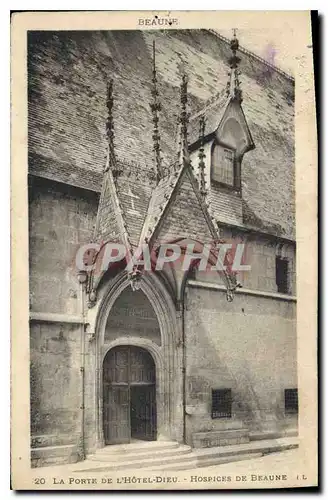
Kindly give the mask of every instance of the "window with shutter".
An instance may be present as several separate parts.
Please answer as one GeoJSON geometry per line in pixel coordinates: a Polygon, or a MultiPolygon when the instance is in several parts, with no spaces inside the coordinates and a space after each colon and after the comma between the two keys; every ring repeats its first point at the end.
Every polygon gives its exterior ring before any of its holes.
{"type": "Polygon", "coordinates": [[[224,147],[220,145],[216,145],[213,149],[212,156],[212,180],[233,187],[235,186],[235,152],[231,149],[224,147]]]}

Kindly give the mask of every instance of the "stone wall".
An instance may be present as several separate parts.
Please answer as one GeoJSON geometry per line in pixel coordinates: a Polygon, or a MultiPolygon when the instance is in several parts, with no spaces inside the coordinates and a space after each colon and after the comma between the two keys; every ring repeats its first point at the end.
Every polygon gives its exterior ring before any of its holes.
{"type": "Polygon", "coordinates": [[[96,216],[98,200],[97,194],[56,183],[42,179],[33,178],[29,196],[29,254],[30,274],[29,278],[30,288],[30,307],[32,311],[52,313],[79,314],[80,310],[79,297],[79,286],[75,261],[76,252],[80,245],[91,242],[96,216]]]}
{"type": "MultiPolygon", "coordinates": [[[[258,236],[255,236],[246,238],[245,245],[248,262],[251,267],[250,271],[241,272],[241,284],[246,288],[277,293],[276,274],[276,258],[279,254],[280,250],[277,246],[277,242],[258,238],[258,236]]],[[[288,260],[288,274],[287,278],[289,294],[296,296],[296,258],[294,245],[288,244],[283,249],[281,255],[288,260]]]]}
{"type": "MultiPolygon", "coordinates": [[[[31,440],[32,448],[48,448],[48,454],[35,452],[32,456],[37,465],[51,464],[52,452],[60,451],[60,447],[68,446],[61,461],[76,461],[78,457],[79,440],[81,432],[82,376],[80,371],[81,361],[80,356],[81,326],[62,323],[32,322],[30,329],[30,377],[31,405],[30,409],[31,421],[31,440]]],[[[57,459],[53,459],[56,464],[57,459]]]]}
{"type": "MultiPolygon", "coordinates": [[[[284,243],[277,239],[268,237],[257,233],[249,233],[226,227],[222,227],[220,231],[220,235],[223,241],[228,244],[232,244],[233,255],[234,253],[235,245],[241,242],[244,246],[242,265],[246,265],[251,266],[249,270],[237,272],[237,277],[243,288],[272,293],[277,293],[276,274],[276,257],[280,256],[288,260],[288,275],[287,279],[288,287],[288,294],[296,297],[296,252],[295,245],[291,242],[284,243]]],[[[202,272],[198,271],[196,274],[198,280],[223,284],[222,278],[215,272],[202,272]]]]}
{"type": "Polygon", "coordinates": [[[79,443],[82,426],[82,390],[81,329],[83,325],[75,323],[77,317],[82,322],[82,311],[80,293],[80,287],[74,262],[76,250],[79,246],[91,240],[96,213],[98,196],[94,193],[82,192],[77,189],[45,180],[33,178],[30,186],[29,199],[29,217],[30,237],[29,252],[30,274],[30,304],[31,312],[30,335],[30,353],[31,429],[32,465],[49,465],[53,463],[76,461],[80,456],[79,443]],[[57,317],[55,323],[50,317],[54,312],[57,317]],[[37,317],[41,312],[43,319],[37,317]]]}
{"type": "Polygon", "coordinates": [[[284,389],[297,387],[297,368],[295,303],[291,300],[281,300],[238,293],[232,303],[228,303],[223,291],[205,288],[192,284],[187,291],[187,309],[185,313],[187,415],[186,426],[188,443],[192,443],[192,434],[197,431],[215,431],[246,427],[255,432],[279,431],[290,425],[296,425],[295,419],[286,419],[284,415],[284,389]],[[233,397],[232,411],[233,415],[231,419],[211,419],[211,389],[231,388],[233,397]]]}

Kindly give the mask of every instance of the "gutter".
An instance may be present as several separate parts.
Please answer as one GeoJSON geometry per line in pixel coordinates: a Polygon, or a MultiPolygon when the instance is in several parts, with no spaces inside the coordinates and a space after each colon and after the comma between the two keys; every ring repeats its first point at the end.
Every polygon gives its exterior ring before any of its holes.
{"type": "Polygon", "coordinates": [[[182,299],[181,306],[182,308],[181,313],[182,335],[182,365],[183,385],[182,389],[183,393],[183,441],[186,445],[186,346],[185,323],[185,296],[187,288],[185,287],[182,299]]]}
{"type": "MultiPolygon", "coordinates": [[[[80,346],[81,346],[80,350],[81,354],[80,362],[81,384],[81,399],[80,412],[81,424],[80,437],[78,447],[80,460],[85,460],[86,457],[85,452],[85,434],[84,430],[85,424],[85,321],[81,324],[80,325],[80,346]]],[[[81,314],[84,320],[85,320],[84,302],[84,284],[81,284],[80,289],[81,314]]]]}

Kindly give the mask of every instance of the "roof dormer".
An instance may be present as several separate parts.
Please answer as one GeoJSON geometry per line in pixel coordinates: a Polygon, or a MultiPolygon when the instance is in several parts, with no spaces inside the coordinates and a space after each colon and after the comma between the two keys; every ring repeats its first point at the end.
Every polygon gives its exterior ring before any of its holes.
{"type": "MultiPolygon", "coordinates": [[[[220,204],[215,198],[219,198],[221,192],[225,193],[230,192],[232,196],[241,198],[239,203],[235,198],[230,200],[236,210],[235,213],[234,222],[238,223],[242,221],[241,193],[242,165],[244,155],[255,147],[242,107],[243,98],[239,78],[240,73],[238,66],[240,59],[237,54],[239,44],[235,34],[230,44],[232,54],[229,60],[229,78],[225,89],[214,98],[210,100],[202,110],[190,119],[190,144],[191,160],[194,167],[199,166],[199,182],[209,195],[208,202],[213,201],[213,205],[219,206],[220,204]]],[[[228,202],[226,196],[224,201],[228,202]]]]}
{"type": "Polygon", "coordinates": [[[210,182],[216,182],[226,187],[231,188],[237,191],[241,191],[241,170],[243,157],[245,153],[254,148],[254,144],[243,112],[240,104],[232,99],[228,104],[219,125],[215,131],[211,140],[210,175],[210,182]]]}

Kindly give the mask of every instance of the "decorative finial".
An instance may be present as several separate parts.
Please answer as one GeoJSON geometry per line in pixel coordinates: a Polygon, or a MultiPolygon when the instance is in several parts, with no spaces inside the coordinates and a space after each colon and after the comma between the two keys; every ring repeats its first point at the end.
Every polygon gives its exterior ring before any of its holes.
{"type": "Polygon", "coordinates": [[[226,298],[228,302],[232,302],[234,298],[236,290],[239,288],[243,288],[242,287],[241,283],[237,281],[237,279],[236,274],[230,274],[226,273],[226,276],[228,280],[228,285],[226,291],[226,298]]]}
{"type": "Polygon", "coordinates": [[[204,147],[205,125],[205,117],[203,114],[200,119],[200,124],[199,135],[200,145],[198,157],[199,159],[199,170],[200,188],[200,192],[203,198],[204,200],[205,198],[207,193],[206,189],[205,172],[205,166],[204,159],[206,155],[204,153],[204,147]]]}
{"type": "Polygon", "coordinates": [[[242,90],[241,92],[239,77],[240,73],[238,69],[238,65],[241,60],[239,56],[237,56],[237,52],[239,48],[239,42],[236,36],[237,29],[235,27],[233,30],[233,37],[230,42],[230,47],[232,52],[232,56],[228,60],[230,67],[230,74],[229,72],[230,80],[227,84],[226,91],[228,97],[231,97],[241,103],[243,99],[242,96],[242,90]]]}
{"type": "Polygon", "coordinates": [[[114,103],[113,94],[113,80],[110,80],[107,84],[107,89],[106,104],[107,108],[106,129],[106,136],[108,148],[107,161],[106,167],[105,171],[109,169],[109,167],[113,165],[113,161],[115,157],[114,148],[114,135],[113,112],[113,101],[114,103]]]}
{"type": "Polygon", "coordinates": [[[142,274],[140,270],[139,270],[137,266],[134,266],[132,270],[128,275],[128,276],[132,290],[134,291],[138,291],[140,289],[141,285],[142,274]]]}
{"type": "Polygon", "coordinates": [[[159,120],[159,113],[161,110],[161,105],[158,99],[157,78],[156,70],[155,47],[155,41],[153,41],[153,67],[152,74],[153,72],[152,81],[153,87],[151,92],[153,100],[150,105],[153,117],[153,126],[154,124],[153,133],[153,148],[155,160],[156,172],[156,178],[157,184],[163,176],[162,163],[161,159],[160,138],[159,130],[158,126],[159,120]]]}
{"type": "Polygon", "coordinates": [[[115,139],[114,129],[113,110],[114,99],[113,96],[113,80],[111,79],[107,84],[107,91],[106,104],[107,108],[106,129],[106,136],[108,148],[107,155],[107,164],[106,162],[105,172],[110,168],[112,169],[114,178],[116,178],[121,172],[116,160],[114,139],[115,139]]]}
{"type": "Polygon", "coordinates": [[[180,87],[180,95],[181,111],[179,120],[180,124],[180,148],[179,155],[182,155],[182,161],[185,163],[189,163],[188,133],[188,129],[189,117],[187,110],[188,96],[187,91],[188,81],[187,76],[185,73],[182,75],[182,79],[180,87]]]}

